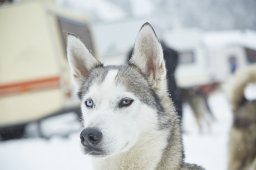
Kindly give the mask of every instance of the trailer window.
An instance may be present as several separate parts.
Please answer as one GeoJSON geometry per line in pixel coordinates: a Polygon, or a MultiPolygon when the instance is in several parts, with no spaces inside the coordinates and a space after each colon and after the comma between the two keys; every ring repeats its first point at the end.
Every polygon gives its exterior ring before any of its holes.
{"type": "Polygon", "coordinates": [[[66,18],[58,16],[58,20],[61,31],[63,39],[63,42],[66,50],[66,37],[67,33],[71,33],[80,38],[81,41],[83,42],[93,55],[95,55],[95,50],[93,44],[90,30],[87,23],[80,22],[66,18]]]}
{"type": "Polygon", "coordinates": [[[179,54],[179,64],[191,64],[195,63],[195,58],[194,51],[190,50],[186,50],[188,51],[181,51],[179,54]]]}
{"type": "Polygon", "coordinates": [[[245,48],[245,50],[247,61],[249,64],[254,63],[256,63],[256,50],[247,48],[245,48]]]}

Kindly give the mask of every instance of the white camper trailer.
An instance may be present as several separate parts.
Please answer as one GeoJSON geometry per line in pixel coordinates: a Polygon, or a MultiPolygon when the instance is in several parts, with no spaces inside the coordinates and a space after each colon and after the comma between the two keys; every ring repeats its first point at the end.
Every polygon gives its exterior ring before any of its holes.
{"type": "Polygon", "coordinates": [[[58,23],[55,16],[51,15],[44,4],[33,2],[28,2],[9,5],[2,5],[0,11],[0,23],[1,27],[0,36],[0,110],[0,139],[6,136],[16,134],[16,130],[22,133],[26,124],[30,122],[36,121],[49,116],[70,110],[76,109],[76,104],[66,105],[70,98],[70,86],[68,70],[61,35],[59,29],[58,23]]]}
{"type": "Polygon", "coordinates": [[[177,69],[176,75],[177,81],[179,86],[184,88],[201,85],[210,83],[211,81],[212,73],[208,71],[209,58],[207,54],[207,50],[204,46],[203,41],[203,35],[201,31],[193,29],[189,30],[185,30],[181,29],[176,31],[177,30],[170,31],[164,34],[164,39],[169,46],[175,48],[179,53],[179,65],[177,69]]]}
{"type": "Polygon", "coordinates": [[[1,7],[0,14],[0,23],[1,27],[0,36],[0,69],[0,126],[30,121],[47,115],[54,111],[58,110],[65,102],[64,98],[65,93],[61,87],[63,78],[61,73],[63,70],[63,52],[59,42],[60,42],[59,35],[57,28],[57,24],[53,17],[52,17],[46,13],[42,5],[35,3],[25,3],[23,4],[11,5],[1,7]]]}
{"type": "Polygon", "coordinates": [[[214,72],[214,79],[219,82],[224,82],[234,73],[239,69],[246,67],[249,63],[247,58],[247,54],[245,48],[241,46],[234,45],[234,46],[225,47],[220,49],[213,50],[209,50],[210,65],[209,69],[210,67],[211,72],[214,72]]]}
{"type": "Polygon", "coordinates": [[[210,64],[209,68],[214,74],[214,78],[219,82],[224,82],[229,79],[232,74],[239,69],[245,67],[250,64],[256,63],[256,32],[248,30],[246,31],[229,31],[209,32],[205,33],[204,38],[204,42],[210,60],[210,64]]]}
{"type": "Polygon", "coordinates": [[[65,45],[67,33],[73,33],[81,39],[96,57],[100,58],[107,63],[115,64],[119,64],[124,62],[126,54],[133,44],[139,27],[141,26],[142,22],[136,21],[118,22],[109,24],[99,23],[92,24],[87,17],[66,10],[36,2],[28,2],[12,5],[8,5],[1,7],[0,14],[1,35],[0,44],[0,133],[0,137],[6,133],[8,129],[23,131],[26,124],[32,122],[40,120],[60,113],[74,110],[80,112],[78,102],[71,97],[71,88],[69,70],[67,65],[65,45]]]}
{"type": "Polygon", "coordinates": [[[177,31],[173,30],[168,32],[164,35],[165,40],[169,46],[173,47],[179,51],[180,55],[180,64],[177,71],[177,79],[179,86],[184,88],[203,85],[208,84],[215,82],[224,82],[238,69],[245,67],[249,64],[256,63],[256,32],[251,32],[247,34],[240,32],[228,32],[211,34],[205,33],[199,30],[193,29],[185,30],[181,29],[177,31]]]}

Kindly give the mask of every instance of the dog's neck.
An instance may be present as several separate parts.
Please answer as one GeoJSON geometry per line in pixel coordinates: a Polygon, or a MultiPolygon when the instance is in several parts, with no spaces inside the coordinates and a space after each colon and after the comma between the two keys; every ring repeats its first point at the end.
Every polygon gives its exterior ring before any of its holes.
{"type": "Polygon", "coordinates": [[[96,170],[132,170],[136,169],[143,170],[155,170],[157,167],[163,155],[163,151],[167,146],[168,144],[169,132],[165,131],[158,131],[150,134],[146,134],[137,141],[140,141],[128,151],[124,153],[116,154],[116,155],[105,158],[93,158],[93,165],[95,169],[96,170]]]}

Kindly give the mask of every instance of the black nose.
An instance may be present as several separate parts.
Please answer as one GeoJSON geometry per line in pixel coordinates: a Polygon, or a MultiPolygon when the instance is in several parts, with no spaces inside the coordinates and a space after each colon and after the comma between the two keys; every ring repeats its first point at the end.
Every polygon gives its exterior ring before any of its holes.
{"type": "Polygon", "coordinates": [[[86,146],[90,145],[91,146],[97,145],[102,139],[102,132],[95,128],[87,128],[85,129],[81,132],[80,137],[82,145],[86,146]]]}

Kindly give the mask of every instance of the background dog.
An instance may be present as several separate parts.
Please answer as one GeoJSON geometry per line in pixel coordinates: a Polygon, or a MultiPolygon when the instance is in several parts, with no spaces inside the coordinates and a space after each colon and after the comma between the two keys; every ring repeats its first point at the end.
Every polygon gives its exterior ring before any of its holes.
{"type": "Polygon", "coordinates": [[[212,124],[216,119],[209,105],[209,95],[219,87],[218,83],[212,83],[210,84],[204,85],[196,87],[184,88],[182,88],[181,92],[182,96],[182,100],[183,102],[188,104],[191,109],[193,115],[195,119],[200,132],[210,132],[211,130],[211,126],[212,124]]]}
{"type": "MultiPolygon", "coordinates": [[[[235,75],[233,85],[230,92],[229,96],[232,109],[234,117],[233,118],[233,123],[230,134],[229,145],[230,146],[229,151],[229,170],[256,170],[256,100],[248,100],[244,94],[244,90],[248,84],[253,82],[256,83],[256,65],[252,65],[245,69],[241,70],[235,75]]],[[[256,94],[256,90],[254,93],[256,94]]]]}

